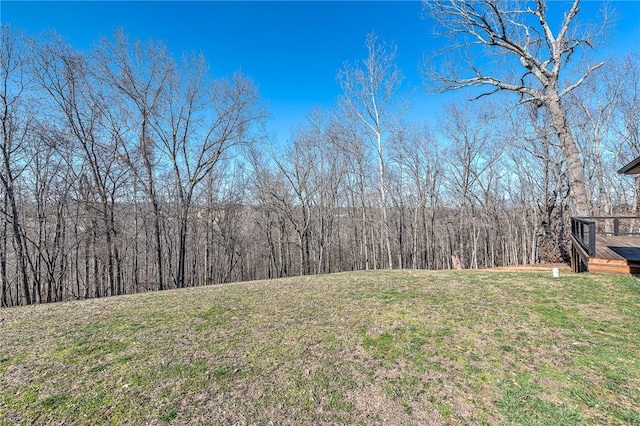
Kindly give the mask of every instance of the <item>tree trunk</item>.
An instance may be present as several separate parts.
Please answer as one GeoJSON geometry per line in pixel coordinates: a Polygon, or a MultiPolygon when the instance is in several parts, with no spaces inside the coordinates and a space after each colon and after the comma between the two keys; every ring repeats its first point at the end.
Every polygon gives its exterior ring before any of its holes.
{"type": "Polygon", "coordinates": [[[393,260],[390,242],[390,236],[389,225],[387,216],[386,193],[385,184],[386,186],[385,178],[384,161],[382,147],[381,132],[378,128],[377,133],[379,169],[380,189],[380,201],[382,216],[382,227],[381,234],[382,240],[381,249],[385,248],[387,252],[388,269],[393,269],[393,260]]]}
{"type": "MultiPolygon", "coordinates": [[[[9,303],[7,295],[9,286],[8,284],[7,269],[8,234],[7,220],[3,218],[0,239],[0,307],[8,307],[9,303]]],[[[8,200],[5,193],[2,201],[4,205],[3,211],[7,211],[8,207],[8,200]]]]}
{"type": "Polygon", "coordinates": [[[18,266],[20,274],[20,280],[22,288],[22,297],[24,305],[28,305],[32,304],[32,300],[29,285],[27,266],[27,260],[26,249],[18,214],[18,209],[13,188],[13,183],[9,177],[9,184],[6,188],[6,193],[11,209],[11,218],[15,244],[16,244],[16,251],[18,266]]]}
{"type": "Polygon", "coordinates": [[[176,278],[176,288],[183,288],[185,281],[185,271],[186,253],[187,219],[187,213],[188,212],[184,211],[181,216],[179,228],[179,235],[178,258],[178,266],[176,278]]]}
{"type": "Polygon", "coordinates": [[[547,104],[552,120],[553,126],[560,140],[567,165],[567,169],[571,198],[576,216],[589,216],[590,213],[587,199],[585,177],[581,159],[567,119],[566,112],[562,105],[561,100],[554,90],[547,94],[548,98],[547,104]]]}

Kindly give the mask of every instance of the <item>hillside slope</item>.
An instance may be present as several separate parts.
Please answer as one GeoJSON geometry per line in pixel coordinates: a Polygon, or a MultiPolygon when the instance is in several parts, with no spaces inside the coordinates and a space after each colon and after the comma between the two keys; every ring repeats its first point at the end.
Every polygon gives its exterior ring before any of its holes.
{"type": "Polygon", "coordinates": [[[555,280],[548,271],[526,271],[457,271],[449,272],[395,271],[361,272],[193,288],[120,297],[0,310],[0,423],[5,424],[373,424],[493,424],[503,422],[521,424],[640,424],[640,282],[637,278],[563,274],[555,280]]]}

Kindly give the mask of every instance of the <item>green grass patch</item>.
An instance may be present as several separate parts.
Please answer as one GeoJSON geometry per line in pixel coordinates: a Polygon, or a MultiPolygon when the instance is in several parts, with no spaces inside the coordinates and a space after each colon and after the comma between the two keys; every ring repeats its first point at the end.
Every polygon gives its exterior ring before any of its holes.
{"type": "Polygon", "coordinates": [[[62,394],[57,394],[46,397],[42,400],[42,404],[45,409],[50,410],[59,406],[63,404],[68,398],[66,395],[62,394]]]}
{"type": "Polygon", "coordinates": [[[627,424],[640,425],[640,284],[640,280],[632,277],[563,274],[560,279],[552,279],[548,271],[393,271],[361,272],[193,288],[70,303],[2,309],[4,322],[0,339],[0,425],[83,424],[95,418],[106,424],[464,424],[627,424]]]}
{"type": "Polygon", "coordinates": [[[525,425],[574,425],[581,424],[582,420],[576,411],[563,404],[559,404],[542,399],[541,396],[545,394],[545,389],[533,380],[530,375],[526,374],[517,376],[513,381],[500,383],[500,398],[496,403],[509,422],[525,425]]]}
{"type": "Polygon", "coordinates": [[[178,412],[178,408],[174,406],[172,406],[160,412],[159,416],[158,417],[162,422],[169,423],[174,420],[177,416],[178,412]]]}

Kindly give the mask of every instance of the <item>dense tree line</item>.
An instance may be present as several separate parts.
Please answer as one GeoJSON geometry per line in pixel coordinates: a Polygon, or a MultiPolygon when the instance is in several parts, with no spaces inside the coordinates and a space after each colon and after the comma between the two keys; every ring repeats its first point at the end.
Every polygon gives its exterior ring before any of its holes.
{"type": "MultiPolygon", "coordinates": [[[[239,73],[223,79],[212,78],[204,58],[193,54],[177,62],[162,43],[131,41],[122,32],[99,41],[91,51],[79,52],[56,36],[29,38],[5,25],[0,32],[0,120],[2,128],[0,178],[0,303],[6,306],[115,295],[224,282],[361,269],[400,268],[479,268],[566,260],[567,219],[574,212],[602,215],[638,212],[640,185],[614,171],[640,153],[640,70],[637,56],[614,58],[585,68],[578,83],[558,93],[531,80],[519,103],[502,94],[451,104],[430,124],[411,122],[403,118],[402,74],[395,64],[395,47],[368,36],[364,61],[346,65],[337,75],[344,95],[333,109],[312,111],[284,145],[269,142],[266,126],[268,114],[251,79],[239,73]],[[587,183],[576,201],[575,180],[582,173],[587,183]],[[571,143],[580,154],[574,159],[571,143]]],[[[557,78],[562,66],[546,77],[543,64],[532,55],[521,64],[525,69],[539,68],[538,78],[557,78]]],[[[579,44],[557,44],[544,51],[559,56],[572,53],[579,44]]],[[[457,79],[459,86],[486,82],[457,79]]]]}

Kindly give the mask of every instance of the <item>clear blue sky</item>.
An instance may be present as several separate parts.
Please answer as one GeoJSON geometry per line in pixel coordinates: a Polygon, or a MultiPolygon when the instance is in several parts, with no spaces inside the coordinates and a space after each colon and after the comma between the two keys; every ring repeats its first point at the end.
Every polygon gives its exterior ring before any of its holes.
{"type": "MultiPolygon", "coordinates": [[[[330,107],[341,93],[335,76],[345,61],[354,62],[367,56],[364,44],[366,35],[373,31],[381,38],[398,46],[397,62],[405,76],[403,88],[416,88],[414,106],[410,113],[411,117],[428,119],[439,108],[444,98],[425,93],[421,88],[419,68],[423,55],[434,52],[444,40],[431,38],[432,23],[421,18],[421,1],[346,1],[196,1],[190,2],[146,1],[137,2],[121,1],[96,2],[90,1],[16,1],[0,0],[0,20],[34,35],[47,30],[55,30],[78,49],[87,49],[102,36],[109,36],[116,28],[123,28],[130,37],[145,40],[151,38],[165,42],[176,57],[189,50],[205,53],[215,76],[229,75],[238,68],[255,81],[274,118],[269,125],[270,131],[277,133],[280,140],[288,138],[291,125],[302,123],[306,114],[315,106],[330,107]]],[[[640,47],[640,1],[617,1],[612,3],[618,11],[618,23],[613,27],[616,52],[640,47]]],[[[596,15],[603,3],[597,1],[583,2],[581,16],[584,21],[596,15]]],[[[566,2],[553,2],[550,7],[564,6],[566,2]]]]}

